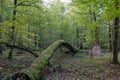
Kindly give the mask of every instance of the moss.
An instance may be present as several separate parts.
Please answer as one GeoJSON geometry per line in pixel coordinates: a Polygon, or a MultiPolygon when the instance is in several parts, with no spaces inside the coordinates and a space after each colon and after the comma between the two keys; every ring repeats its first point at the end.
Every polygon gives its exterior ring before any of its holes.
{"type": "Polygon", "coordinates": [[[31,66],[27,69],[22,70],[20,73],[24,73],[25,75],[29,76],[30,80],[37,80],[42,76],[42,72],[43,68],[47,65],[50,59],[54,54],[55,50],[61,46],[65,46],[69,48],[70,49],[72,50],[70,51],[74,51],[72,47],[70,46],[72,45],[70,45],[63,40],[59,40],[57,41],[52,44],[40,54],[38,58],[35,59],[31,66]]]}

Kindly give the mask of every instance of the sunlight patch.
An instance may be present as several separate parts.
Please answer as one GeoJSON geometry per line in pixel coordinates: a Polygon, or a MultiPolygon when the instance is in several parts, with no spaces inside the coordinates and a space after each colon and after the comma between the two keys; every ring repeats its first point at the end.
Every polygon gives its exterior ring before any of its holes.
{"type": "Polygon", "coordinates": [[[66,3],[71,3],[71,0],[61,0],[61,2],[66,3]]]}

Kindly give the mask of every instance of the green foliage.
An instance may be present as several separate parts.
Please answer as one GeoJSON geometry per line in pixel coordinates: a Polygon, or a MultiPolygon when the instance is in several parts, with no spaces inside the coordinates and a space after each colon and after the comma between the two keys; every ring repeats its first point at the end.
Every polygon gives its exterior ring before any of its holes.
{"type": "Polygon", "coordinates": [[[24,0],[18,1],[17,7],[16,9],[17,13],[16,15],[16,19],[13,23],[12,19],[14,7],[13,0],[4,0],[4,4],[3,5],[0,3],[3,7],[1,10],[1,13],[4,18],[2,25],[2,30],[3,36],[1,40],[8,42],[10,41],[12,33],[11,28],[14,23],[15,27],[15,33],[14,31],[15,40],[15,44],[21,44],[28,47],[35,48],[39,49],[37,48],[43,49],[53,42],[59,39],[62,39],[70,43],[75,47],[81,44],[85,47],[88,47],[93,45],[96,41],[96,35],[99,36],[99,41],[100,45],[108,47],[109,43],[109,25],[113,25],[113,20],[116,16],[120,17],[120,11],[115,9],[115,1],[111,0],[100,0],[102,1],[96,0],[85,0],[87,1],[81,0],[72,0],[72,2],[68,4],[69,3],[63,3],[59,0],[56,0],[52,2],[46,2],[43,0],[33,0],[35,1],[29,0],[28,1],[24,0]],[[96,27],[97,28],[97,32],[99,33],[96,33],[96,27]]]}

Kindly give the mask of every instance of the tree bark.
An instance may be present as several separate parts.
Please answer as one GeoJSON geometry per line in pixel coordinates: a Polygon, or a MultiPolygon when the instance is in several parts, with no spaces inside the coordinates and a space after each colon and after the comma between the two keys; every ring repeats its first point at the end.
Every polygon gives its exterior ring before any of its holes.
{"type": "MultiPolygon", "coordinates": [[[[97,25],[95,28],[95,43],[99,44],[99,29],[97,25]]],[[[94,11],[93,14],[93,18],[95,23],[97,21],[96,17],[96,13],[94,11]]]]}
{"type": "MultiPolygon", "coordinates": [[[[16,11],[17,7],[17,0],[14,0],[14,4],[13,15],[12,17],[13,25],[11,29],[11,44],[14,45],[15,45],[15,24],[17,9],[16,11]]],[[[12,47],[11,47],[9,52],[8,59],[12,59],[13,51],[14,51],[12,47]]]]}
{"type": "MultiPolygon", "coordinates": [[[[97,22],[95,10],[94,12],[92,12],[91,7],[91,5],[87,6],[89,7],[89,12],[90,20],[91,22],[95,22],[96,23],[97,22]]],[[[95,26],[94,36],[95,35],[94,37],[96,38],[94,38],[95,42],[95,43],[99,44],[100,43],[99,38],[99,30],[98,26],[95,26]]]]}
{"type": "MultiPolygon", "coordinates": [[[[2,44],[7,46],[7,47],[19,49],[25,51],[29,52],[30,53],[36,57],[40,56],[38,55],[34,52],[32,51],[38,51],[40,50],[35,50],[28,47],[16,45],[12,45],[8,43],[2,42],[0,42],[1,46],[2,44]]],[[[5,48],[2,49],[5,50],[5,48]]]]}
{"type": "Polygon", "coordinates": [[[42,77],[42,72],[44,68],[48,63],[51,58],[54,54],[54,53],[57,49],[58,48],[62,46],[65,46],[66,47],[74,53],[71,55],[75,54],[75,51],[73,47],[69,44],[62,40],[59,40],[57,41],[52,44],[46,49],[41,53],[40,54],[38,58],[34,61],[30,67],[19,72],[15,74],[11,77],[11,80],[17,80],[17,78],[23,78],[19,80],[40,80],[41,75],[42,77]]]}
{"type": "MultiPolygon", "coordinates": [[[[118,60],[118,46],[119,32],[119,23],[120,21],[118,16],[116,16],[114,22],[114,34],[113,47],[113,62],[114,64],[118,64],[119,63],[118,60]]],[[[119,10],[119,1],[117,0],[115,2],[115,6],[116,10],[119,10]]]]}
{"type": "Polygon", "coordinates": [[[113,63],[116,64],[118,63],[118,41],[119,29],[119,17],[116,17],[114,23],[114,34],[113,47],[113,63]]]}
{"type": "Polygon", "coordinates": [[[112,47],[113,49],[112,44],[112,28],[109,22],[109,51],[112,52],[112,47]]]}
{"type": "MultiPolygon", "coordinates": [[[[2,38],[2,29],[3,17],[2,11],[3,5],[3,1],[5,0],[1,0],[0,3],[1,4],[0,7],[1,11],[0,9],[0,41],[2,38]]],[[[2,51],[3,45],[0,44],[0,53],[2,56],[3,53],[3,49],[2,51]]]]}
{"type": "Polygon", "coordinates": [[[77,45],[76,43],[78,49],[80,47],[79,38],[79,28],[76,28],[76,39],[77,37],[76,41],[77,45]]]}

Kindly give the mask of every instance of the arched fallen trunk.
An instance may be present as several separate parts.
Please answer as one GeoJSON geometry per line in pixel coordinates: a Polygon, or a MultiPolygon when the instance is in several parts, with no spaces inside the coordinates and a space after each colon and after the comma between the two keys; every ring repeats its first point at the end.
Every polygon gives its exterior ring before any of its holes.
{"type": "Polygon", "coordinates": [[[58,48],[62,46],[64,46],[68,48],[70,51],[71,49],[71,53],[72,51],[74,55],[75,54],[75,50],[74,49],[71,45],[67,43],[63,40],[59,40],[57,41],[52,44],[40,54],[38,58],[35,59],[35,60],[29,68],[25,69],[24,69],[18,73],[14,74],[11,78],[10,80],[17,80],[19,77],[19,80],[40,80],[40,78],[42,75],[43,68],[47,65],[50,59],[54,54],[54,53],[57,49],[58,48]]]}

